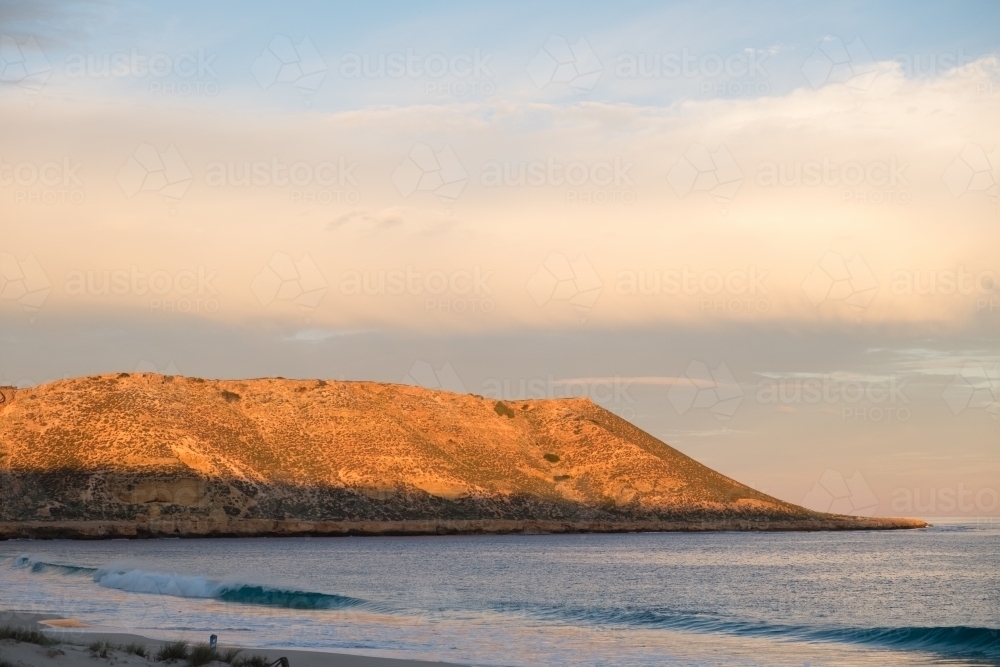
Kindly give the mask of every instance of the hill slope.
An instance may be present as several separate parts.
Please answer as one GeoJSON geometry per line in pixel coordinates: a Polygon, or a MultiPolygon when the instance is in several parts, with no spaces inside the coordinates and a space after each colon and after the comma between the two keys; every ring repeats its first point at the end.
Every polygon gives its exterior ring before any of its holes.
{"type": "Polygon", "coordinates": [[[713,471],[585,399],[498,402],[478,397],[392,384],[271,379],[216,381],[148,374],[118,374],[63,380],[25,390],[0,388],[0,537],[29,536],[93,537],[131,535],[386,534],[525,531],[891,528],[923,525],[911,520],[855,518],[816,513],[762,494],[713,471]]]}

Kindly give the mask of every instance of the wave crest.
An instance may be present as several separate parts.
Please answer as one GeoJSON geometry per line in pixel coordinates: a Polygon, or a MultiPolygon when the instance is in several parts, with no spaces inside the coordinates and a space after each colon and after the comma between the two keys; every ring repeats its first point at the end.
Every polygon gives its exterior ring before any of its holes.
{"type": "Polygon", "coordinates": [[[217,599],[224,602],[304,610],[315,609],[342,609],[367,605],[372,606],[367,601],[354,597],[230,580],[213,580],[204,577],[144,570],[127,562],[116,562],[98,568],[54,563],[38,559],[27,553],[12,559],[12,568],[28,569],[33,573],[52,573],[66,575],[90,575],[95,583],[102,587],[134,593],[157,594],[185,598],[217,599]]]}
{"type": "Polygon", "coordinates": [[[777,638],[798,641],[858,644],[896,650],[932,652],[943,655],[1000,658],[1000,628],[961,626],[918,626],[862,628],[858,627],[829,627],[752,622],[720,618],[709,614],[669,612],[649,609],[633,610],[504,604],[495,606],[499,612],[519,612],[549,620],[560,620],[575,623],[651,627],[711,634],[720,633],[742,636],[777,638]]]}
{"type": "Polygon", "coordinates": [[[95,582],[102,587],[137,593],[148,593],[187,598],[207,598],[233,603],[299,609],[340,609],[363,605],[366,601],[352,597],[235,581],[219,581],[196,576],[146,571],[124,564],[112,564],[95,570],[93,577],[95,582]]]}
{"type": "Polygon", "coordinates": [[[12,567],[17,568],[30,568],[31,572],[36,573],[53,572],[61,574],[74,575],[91,574],[97,571],[97,568],[82,566],[60,564],[39,560],[31,555],[26,554],[13,558],[12,567]]]}

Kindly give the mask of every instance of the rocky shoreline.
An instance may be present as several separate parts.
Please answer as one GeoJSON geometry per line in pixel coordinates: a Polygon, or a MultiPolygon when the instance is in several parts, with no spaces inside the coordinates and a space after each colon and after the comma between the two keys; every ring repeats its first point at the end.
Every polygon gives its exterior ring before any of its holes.
{"type": "Polygon", "coordinates": [[[752,519],[722,518],[682,521],[583,522],[532,520],[456,520],[360,521],[244,520],[224,522],[186,519],[143,523],[109,521],[0,523],[0,540],[19,539],[102,539],[180,537],[186,538],[311,536],[398,536],[488,534],[551,534],[644,532],[760,531],[813,531],[914,529],[928,527],[927,523],[919,519],[837,516],[832,514],[829,518],[789,519],[752,519]]]}

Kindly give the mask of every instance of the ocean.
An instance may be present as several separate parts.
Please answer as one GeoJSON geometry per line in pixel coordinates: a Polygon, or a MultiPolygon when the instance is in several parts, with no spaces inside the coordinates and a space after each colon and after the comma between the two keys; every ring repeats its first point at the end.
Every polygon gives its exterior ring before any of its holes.
{"type": "Polygon", "coordinates": [[[801,533],[678,533],[408,537],[306,538],[0,542],[0,608],[61,614],[100,628],[115,628],[160,638],[219,636],[220,643],[250,647],[297,648],[486,665],[714,666],[719,665],[1000,665],[1000,524],[944,524],[923,530],[801,533]]]}

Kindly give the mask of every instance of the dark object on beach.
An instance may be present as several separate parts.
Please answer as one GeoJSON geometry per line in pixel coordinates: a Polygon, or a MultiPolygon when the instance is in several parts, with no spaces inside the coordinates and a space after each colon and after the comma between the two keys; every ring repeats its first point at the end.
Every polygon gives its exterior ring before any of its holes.
{"type": "Polygon", "coordinates": [[[217,646],[217,635],[213,634],[210,637],[209,645],[212,650],[215,651],[217,646]]]}

